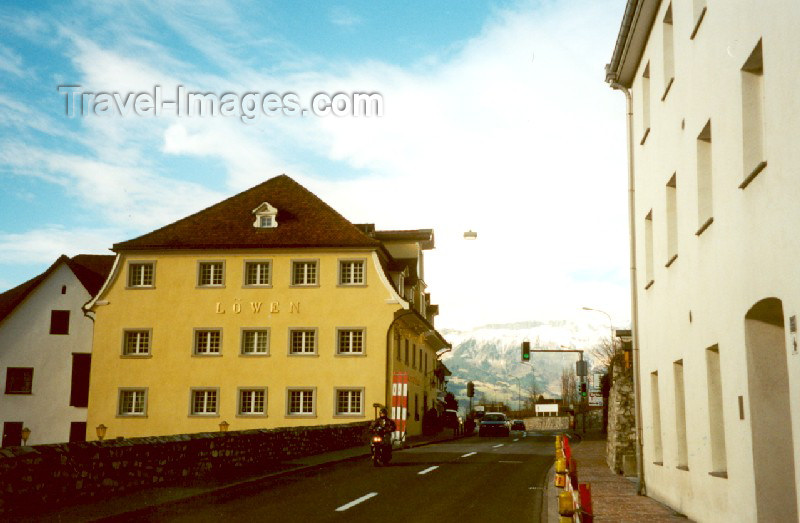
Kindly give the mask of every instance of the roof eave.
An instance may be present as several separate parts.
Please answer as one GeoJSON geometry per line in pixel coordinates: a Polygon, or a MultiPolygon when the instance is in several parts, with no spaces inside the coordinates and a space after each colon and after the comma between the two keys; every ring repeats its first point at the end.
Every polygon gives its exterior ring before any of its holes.
{"type": "Polygon", "coordinates": [[[626,6],[615,46],[610,63],[606,65],[606,81],[610,84],[618,84],[630,89],[647,43],[651,31],[662,0],[627,0],[626,6]]]}

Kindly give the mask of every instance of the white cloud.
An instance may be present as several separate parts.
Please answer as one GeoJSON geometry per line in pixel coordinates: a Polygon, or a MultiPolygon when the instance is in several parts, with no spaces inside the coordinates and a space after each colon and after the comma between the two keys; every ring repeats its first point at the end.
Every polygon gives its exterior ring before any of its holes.
{"type": "Polygon", "coordinates": [[[339,26],[349,28],[359,25],[364,21],[361,18],[348,9],[342,6],[336,6],[330,9],[330,19],[333,24],[339,26]]]}
{"type": "Polygon", "coordinates": [[[47,225],[21,233],[0,233],[0,263],[33,263],[50,264],[62,254],[73,256],[77,254],[111,254],[108,250],[114,241],[115,230],[103,228],[79,229],[66,229],[62,226],[56,225],[47,225]]]}

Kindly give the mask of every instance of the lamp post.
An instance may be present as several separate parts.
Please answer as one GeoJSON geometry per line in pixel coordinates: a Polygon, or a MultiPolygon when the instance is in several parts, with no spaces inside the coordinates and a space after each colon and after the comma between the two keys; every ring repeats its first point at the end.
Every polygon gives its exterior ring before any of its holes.
{"type": "Polygon", "coordinates": [[[106,434],[107,428],[104,424],[101,424],[96,427],[96,433],[99,440],[99,441],[103,441],[104,438],[106,434]]]}
{"type": "Polygon", "coordinates": [[[23,444],[23,445],[27,445],[27,441],[30,437],[31,431],[28,427],[24,427],[21,432],[21,436],[23,444]]]}
{"type": "Polygon", "coordinates": [[[610,331],[610,340],[612,352],[613,354],[614,342],[614,334],[613,323],[610,314],[602,310],[584,306],[582,309],[588,311],[594,311],[606,315],[609,321],[610,331]]]}

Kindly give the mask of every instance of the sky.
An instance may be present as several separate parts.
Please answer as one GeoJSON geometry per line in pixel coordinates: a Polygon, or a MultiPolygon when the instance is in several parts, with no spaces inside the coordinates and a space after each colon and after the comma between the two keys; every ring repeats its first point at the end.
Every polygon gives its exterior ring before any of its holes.
{"type": "Polygon", "coordinates": [[[456,328],[529,320],[570,319],[603,325],[606,316],[581,310],[585,305],[609,312],[616,326],[625,327],[630,319],[625,116],[624,97],[604,84],[604,65],[609,62],[625,5],[625,0],[573,0],[402,2],[145,1],[131,2],[4,2],[0,15],[0,292],[41,273],[61,254],[107,253],[112,244],[144,234],[284,172],[300,182],[354,223],[375,223],[378,229],[434,228],[437,248],[425,253],[425,280],[441,312],[436,326],[456,328]],[[104,111],[87,97],[85,114],[68,110],[69,92],[152,94],[157,86],[173,100],[177,89],[243,98],[248,93],[294,93],[302,107],[309,108],[315,93],[377,93],[382,101],[382,115],[257,114],[252,120],[242,116],[104,111]],[[478,240],[464,240],[466,230],[477,231],[478,240]]]}

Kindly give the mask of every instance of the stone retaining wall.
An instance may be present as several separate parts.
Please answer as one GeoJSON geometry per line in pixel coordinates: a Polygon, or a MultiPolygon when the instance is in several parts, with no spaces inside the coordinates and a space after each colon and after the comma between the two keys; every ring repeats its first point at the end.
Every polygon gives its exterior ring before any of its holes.
{"type": "Polygon", "coordinates": [[[607,443],[607,464],[615,472],[620,474],[624,472],[623,462],[635,461],[636,443],[633,381],[632,370],[621,370],[615,365],[613,377],[613,384],[609,395],[607,443]]]}
{"type": "Polygon", "coordinates": [[[340,425],[236,431],[224,433],[203,433],[104,441],[44,445],[0,449],[0,513],[24,511],[31,507],[53,508],[90,499],[102,499],[121,493],[155,485],[191,484],[201,481],[230,479],[274,470],[280,462],[310,455],[367,444],[367,422],[340,425]]]}

